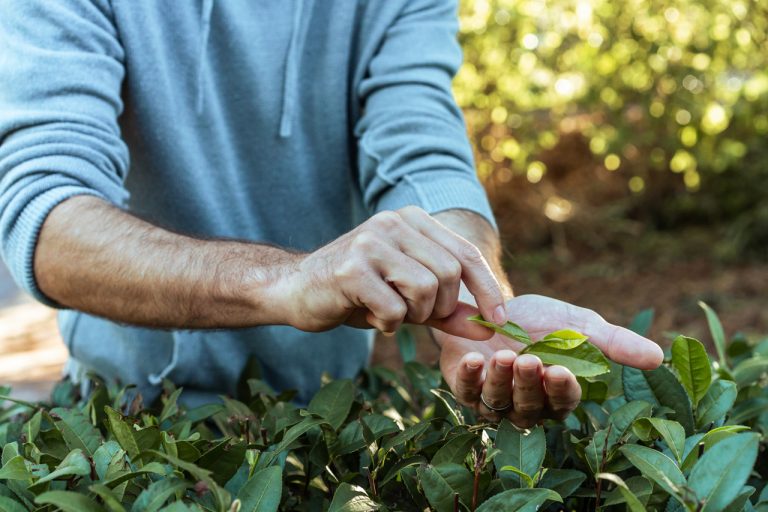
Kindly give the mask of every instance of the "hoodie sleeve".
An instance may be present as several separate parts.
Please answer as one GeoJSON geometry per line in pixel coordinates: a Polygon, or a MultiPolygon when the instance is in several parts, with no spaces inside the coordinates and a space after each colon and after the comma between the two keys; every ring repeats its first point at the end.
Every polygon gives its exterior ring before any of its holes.
{"type": "Polygon", "coordinates": [[[415,0],[404,2],[405,6],[386,30],[357,89],[363,112],[355,128],[358,139],[358,165],[364,202],[370,211],[393,210],[408,205],[418,205],[430,213],[456,208],[470,210],[483,216],[495,227],[495,221],[485,192],[477,178],[472,153],[462,115],[452,95],[451,81],[461,63],[462,55],[456,37],[458,25],[456,0],[415,0]]]}
{"type": "Polygon", "coordinates": [[[123,184],[128,166],[128,151],[120,136],[117,119],[122,109],[120,90],[124,74],[123,55],[107,0],[28,0],[22,1],[0,0],[0,150],[0,251],[16,282],[40,301],[56,307],[37,287],[33,270],[33,259],[39,232],[48,213],[59,203],[72,196],[87,194],[97,196],[118,205],[124,204],[128,196],[123,184]]]}

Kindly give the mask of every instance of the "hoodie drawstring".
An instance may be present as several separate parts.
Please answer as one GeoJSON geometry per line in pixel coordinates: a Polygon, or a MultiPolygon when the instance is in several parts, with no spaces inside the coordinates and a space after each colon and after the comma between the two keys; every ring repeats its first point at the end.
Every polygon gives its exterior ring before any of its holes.
{"type": "Polygon", "coordinates": [[[282,112],[280,121],[279,134],[283,139],[291,136],[294,111],[298,98],[298,84],[299,78],[298,74],[300,62],[301,52],[305,42],[309,23],[304,18],[305,3],[311,4],[312,0],[296,0],[296,7],[294,14],[292,32],[287,54],[283,90],[282,112]]]}
{"type": "Polygon", "coordinates": [[[150,384],[156,386],[161,384],[165,378],[177,365],[178,361],[180,346],[180,337],[178,334],[173,336],[173,346],[171,359],[164,369],[160,371],[160,373],[148,375],[147,379],[150,384]]]}
{"type": "Polygon", "coordinates": [[[199,115],[203,111],[204,88],[203,79],[205,64],[205,55],[209,37],[212,12],[214,0],[203,0],[201,15],[201,28],[202,30],[197,61],[198,65],[196,81],[196,90],[197,94],[196,103],[196,110],[199,115]]]}

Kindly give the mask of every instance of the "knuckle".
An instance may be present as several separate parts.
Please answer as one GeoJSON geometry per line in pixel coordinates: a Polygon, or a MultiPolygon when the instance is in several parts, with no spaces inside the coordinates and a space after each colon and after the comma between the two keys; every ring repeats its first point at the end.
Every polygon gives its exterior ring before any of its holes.
{"type": "Polygon", "coordinates": [[[333,274],[336,280],[344,282],[357,279],[364,275],[365,272],[362,266],[354,259],[348,259],[334,269],[333,274]]]}
{"type": "Polygon", "coordinates": [[[435,275],[425,274],[417,278],[416,277],[415,289],[420,299],[427,299],[432,297],[437,291],[439,286],[439,282],[435,275]]]}
{"type": "Polygon", "coordinates": [[[394,211],[384,211],[377,214],[371,218],[371,223],[377,227],[388,230],[393,229],[399,225],[402,219],[398,213],[394,211]]]}
{"type": "Polygon", "coordinates": [[[515,402],[515,410],[524,413],[530,413],[537,412],[542,410],[542,404],[535,402],[515,402]]]}
{"type": "Polygon", "coordinates": [[[455,259],[454,261],[442,263],[435,271],[436,276],[441,283],[447,285],[453,285],[459,283],[461,276],[461,266],[455,259]]]}
{"type": "Polygon", "coordinates": [[[471,265],[482,265],[485,263],[485,259],[479,249],[471,244],[467,243],[462,245],[462,247],[459,252],[461,259],[465,261],[471,265]]]}
{"type": "Polygon", "coordinates": [[[355,236],[351,243],[352,249],[358,251],[364,255],[368,254],[376,248],[380,242],[378,236],[370,231],[366,230],[363,230],[355,236]]]}
{"type": "Polygon", "coordinates": [[[413,205],[409,205],[397,210],[406,215],[423,215],[427,213],[421,208],[417,206],[413,205]]]}

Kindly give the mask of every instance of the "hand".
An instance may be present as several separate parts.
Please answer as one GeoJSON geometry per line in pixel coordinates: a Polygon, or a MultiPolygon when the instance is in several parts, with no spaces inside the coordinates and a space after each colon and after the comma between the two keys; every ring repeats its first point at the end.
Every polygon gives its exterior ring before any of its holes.
{"type": "MultiPolygon", "coordinates": [[[[459,402],[473,408],[486,418],[496,422],[505,416],[518,427],[530,428],[545,418],[563,419],[578,405],[581,395],[580,386],[571,372],[562,366],[544,367],[538,357],[528,354],[517,356],[515,352],[522,349],[524,345],[497,334],[484,343],[436,332],[441,345],[440,367],[445,379],[459,402]],[[487,403],[496,408],[511,404],[510,410],[503,413],[493,412],[482,403],[481,393],[487,403]]],[[[583,333],[614,362],[643,369],[654,369],[662,363],[663,353],[657,344],[624,328],[610,324],[593,311],[550,298],[536,295],[524,295],[507,301],[508,318],[527,330],[533,339],[538,339],[551,332],[561,329],[572,329],[583,333]]]]}
{"type": "Polygon", "coordinates": [[[284,290],[288,299],[284,309],[291,312],[289,323],[302,330],[313,331],[325,330],[344,323],[360,327],[375,327],[385,332],[395,331],[403,322],[431,325],[451,334],[473,339],[487,339],[492,333],[486,329],[466,322],[466,316],[479,311],[487,318],[492,318],[502,325],[506,320],[504,301],[499,284],[479,250],[419,208],[407,207],[399,210],[379,213],[353,230],[318,250],[300,258],[289,275],[284,290]],[[462,280],[478,304],[477,308],[457,302],[462,280]]]}

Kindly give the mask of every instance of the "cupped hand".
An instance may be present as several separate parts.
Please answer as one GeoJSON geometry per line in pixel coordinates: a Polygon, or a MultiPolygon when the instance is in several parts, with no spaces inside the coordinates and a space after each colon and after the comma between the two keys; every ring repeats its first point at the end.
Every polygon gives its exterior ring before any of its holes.
{"type": "MultiPolygon", "coordinates": [[[[538,357],[529,354],[517,355],[524,345],[498,334],[485,341],[476,341],[446,334],[435,332],[441,344],[440,368],[444,377],[459,402],[473,408],[488,420],[497,421],[505,417],[520,428],[529,428],[546,418],[563,419],[579,404],[581,389],[574,375],[562,366],[543,366],[538,357]],[[489,409],[486,404],[494,409],[509,408],[502,413],[489,409]]],[[[559,329],[572,329],[584,334],[614,362],[642,369],[653,369],[661,364],[663,357],[662,349],[655,343],[627,329],[609,323],[594,311],[551,298],[537,295],[524,295],[507,301],[508,318],[528,331],[534,340],[559,329]]]]}

